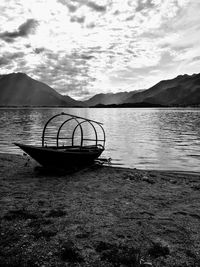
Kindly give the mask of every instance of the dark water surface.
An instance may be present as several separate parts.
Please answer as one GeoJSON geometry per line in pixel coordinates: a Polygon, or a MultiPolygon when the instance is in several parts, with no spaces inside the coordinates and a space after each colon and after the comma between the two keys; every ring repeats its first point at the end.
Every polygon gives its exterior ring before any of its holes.
{"type": "Polygon", "coordinates": [[[135,168],[148,169],[160,169],[190,171],[200,171],[200,109],[194,108],[172,108],[168,109],[154,108],[140,108],[136,109],[132,108],[110,109],[80,108],[18,108],[8,109],[0,108],[0,152],[23,154],[20,150],[12,144],[15,142],[20,142],[28,144],[41,144],[41,140],[42,130],[45,123],[50,117],[58,113],[63,112],[81,116],[103,122],[106,133],[106,149],[102,156],[105,157],[111,157],[114,164],[135,168]]]}

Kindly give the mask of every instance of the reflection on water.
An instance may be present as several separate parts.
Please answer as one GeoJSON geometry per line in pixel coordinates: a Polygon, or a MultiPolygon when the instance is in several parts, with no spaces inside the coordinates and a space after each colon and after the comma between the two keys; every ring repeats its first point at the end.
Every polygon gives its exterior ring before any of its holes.
{"type": "Polygon", "coordinates": [[[11,143],[16,142],[20,142],[28,144],[41,144],[41,138],[43,126],[50,117],[60,112],[64,112],[73,114],[103,122],[106,133],[106,149],[103,156],[112,158],[114,164],[135,168],[162,169],[200,171],[200,121],[199,117],[200,113],[200,109],[131,109],[127,108],[121,109],[92,109],[87,108],[81,109],[75,108],[71,109],[55,108],[36,108],[34,109],[0,109],[0,152],[5,152],[22,154],[20,150],[11,143]]]}

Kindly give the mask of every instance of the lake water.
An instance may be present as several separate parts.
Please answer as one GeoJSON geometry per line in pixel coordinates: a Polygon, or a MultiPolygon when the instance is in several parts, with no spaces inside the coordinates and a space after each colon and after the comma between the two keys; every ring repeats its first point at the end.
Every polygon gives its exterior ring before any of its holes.
{"type": "Polygon", "coordinates": [[[106,149],[102,157],[112,157],[112,163],[121,166],[144,169],[160,169],[171,170],[194,171],[200,171],[200,109],[196,108],[172,108],[168,109],[158,108],[124,108],[119,109],[115,108],[111,109],[80,108],[12,108],[6,109],[0,108],[0,152],[23,154],[20,150],[13,145],[13,142],[20,142],[28,144],[41,144],[41,136],[43,127],[46,121],[52,116],[60,112],[64,112],[73,114],[103,122],[106,133],[106,149]]]}

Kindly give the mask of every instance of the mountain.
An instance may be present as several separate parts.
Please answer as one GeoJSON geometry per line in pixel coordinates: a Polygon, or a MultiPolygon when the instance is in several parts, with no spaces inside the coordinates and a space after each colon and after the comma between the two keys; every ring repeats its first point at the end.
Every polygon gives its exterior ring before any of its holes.
{"type": "Polygon", "coordinates": [[[200,74],[196,74],[190,75],[184,74],[186,75],[180,75],[173,79],[161,81],[152,87],[147,90],[138,93],[132,96],[127,98],[123,103],[140,103],[142,102],[156,104],[171,106],[177,106],[200,105],[200,74]]]}
{"type": "Polygon", "coordinates": [[[150,104],[152,105],[173,106],[179,106],[200,105],[200,74],[186,75],[180,75],[173,79],[161,81],[147,90],[142,90],[127,92],[102,94],[98,94],[86,101],[77,101],[67,95],[63,96],[47,85],[31,78],[27,75],[23,73],[13,73],[5,75],[0,75],[0,106],[63,106],[67,107],[78,106],[115,105],[127,106],[142,106],[150,104]],[[129,105],[136,103],[138,105],[129,105]]]}
{"type": "Polygon", "coordinates": [[[135,94],[144,90],[138,90],[136,91],[127,92],[113,93],[109,93],[105,94],[101,93],[102,94],[97,94],[92,97],[88,100],[84,101],[84,105],[85,104],[88,106],[95,106],[100,104],[103,105],[120,104],[126,101],[126,99],[130,98],[131,97],[135,94]]]}
{"type": "Polygon", "coordinates": [[[27,75],[23,73],[13,73],[9,74],[0,76],[0,106],[73,106],[78,103],[73,99],[68,96],[63,96],[58,93],[53,89],[47,85],[41,82],[35,80],[31,78],[27,75]]]}
{"type": "Polygon", "coordinates": [[[111,104],[107,105],[99,104],[92,107],[99,108],[141,108],[158,107],[165,107],[165,106],[158,104],[154,104],[142,102],[138,103],[131,103],[115,104],[111,104]]]}
{"type": "Polygon", "coordinates": [[[67,95],[62,95],[63,99],[69,103],[70,101],[71,106],[78,107],[82,107],[86,106],[83,101],[76,100],[72,98],[67,95]]]}

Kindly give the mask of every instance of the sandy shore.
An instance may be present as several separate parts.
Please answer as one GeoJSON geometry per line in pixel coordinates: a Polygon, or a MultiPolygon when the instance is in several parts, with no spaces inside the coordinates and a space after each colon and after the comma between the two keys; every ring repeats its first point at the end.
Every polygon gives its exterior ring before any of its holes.
{"type": "Polygon", "coordinates": [[[0,239],[0,266],[22,267],[27,266],[33,267],[38,266],[119,266],[171,266],[175,267],[192,266],[200,266],[200,173],[150,171],[144,171],[133,169],[118,168],[95,166],[83,170],[73,174],[62,174],[48,173],[34,168],[36,164],[32,161],[27,162],[27,158],[17,155],[0,154],[0,216],[1,220],[0,239]],[[140,263],[149,261],[149,265],[140,263]]]}

